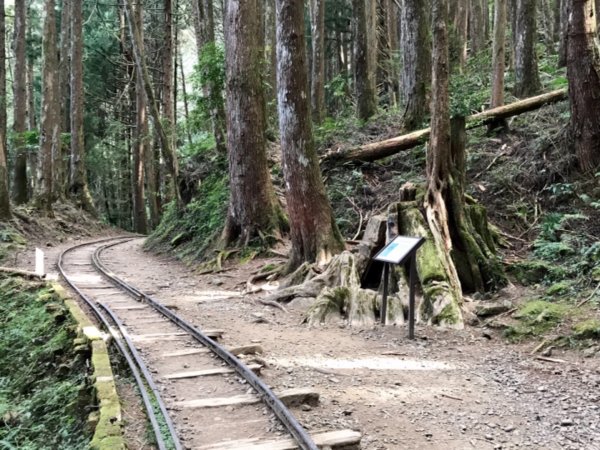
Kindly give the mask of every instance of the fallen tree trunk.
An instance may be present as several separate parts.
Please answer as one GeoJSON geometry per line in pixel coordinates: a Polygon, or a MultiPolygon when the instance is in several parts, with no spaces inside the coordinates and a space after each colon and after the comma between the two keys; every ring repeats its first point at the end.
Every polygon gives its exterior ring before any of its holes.
{"type": "MultiPolygon", "coordinates": [[[[382,141],[366,144],[356,148],[345,150],[329,152],[323,159],[323,163],[334,162],[360,161],[369,162],[384,158],[424,143],[428,140],[430,133],[430,127],[407,134],[382,141]]],[[[546,105],[556,103],[568,98],[567,87],[547,93],[488,110],[466,117],[467,129],[482,126],[494,121],[510,117],[541,108],[546,105]]]]}

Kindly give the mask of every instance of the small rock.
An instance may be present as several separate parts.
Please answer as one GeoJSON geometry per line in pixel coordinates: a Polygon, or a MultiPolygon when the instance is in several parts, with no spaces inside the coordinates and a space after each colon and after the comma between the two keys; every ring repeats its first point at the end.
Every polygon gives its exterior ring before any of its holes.
{"type": "Polygon", "coordinates": [[[513,425],[509,425],[503,428],[505,432],[511,432],[515,430],[515,427],[513,425]]]}
{"type": "Polygon", "coordinates": [[[301,406],[301,410],[307,412],[312,410],[312,407],[310,405],[306,404],[302,404],[301,406]]]}
{"type": "Polygon", "coordinates": [[[329,381],[333,383],[340,383],[340,380],[334,377],[330,377],[332,378],[329,378],[329,381]]]}
{"type": "Polygon", "coordinates": [[[561,420],[560,425],[563,426],[570,426],[574,425],[574,421],[572,419],[569,418],[561,420]]]}
{"type": "Polygon", "coordinates": [[[490,441],[494,439],[492,435],[488,434],[487,434],[483,437],[485,437],[485,439],[490,441]]]}

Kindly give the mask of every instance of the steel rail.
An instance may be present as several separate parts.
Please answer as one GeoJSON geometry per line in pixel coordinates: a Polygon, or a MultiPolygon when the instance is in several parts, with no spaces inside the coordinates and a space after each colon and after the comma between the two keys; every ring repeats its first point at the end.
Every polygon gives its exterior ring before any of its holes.
{"type": "MultiPolygon", "coordinates": [[[[77,286],[67,275],[63,266],[64,255],[72,251],[87,246],[115,240],[120,244],[134,238],[127,236],[125,237],[119,237],[107,238],[95,241],[78,244],[65,250],[59,254],[57,265],[60,274],[65,281],[86,303],[92,310],[97,318],[104,326],[113,338],[118,349],[125,359],[137,384],[156,439],[159,450],[167,450],[154,409],[136,364],[127,350],[116,331],[111,327],[110,323],[102,313],[93,300],[84,293],[77,286]]],[[[171,438],[175,446],[178,450],[182,449],[178,436],[173,428],[169,427],[171,438]]],[[[163,401],[158,393],[154,391],[155,397],[160,404],[163,401]]],[[[167,424],[171,421],[167,413],[165,417],[167,424]]],[[[146,369],[141,359],[136,362],[143,364],[139,367],[146,369]]]]}
{"type": "Polygon", "coordinates": [[[160,393],[160,392],[143,360],[125,329],[125,328],[122,322],[114,313],[109,306],[103,303],[98,303],[107,313],[118,327],[120,333],[125,341],[128,348],[143,374],[147,384],[154,395],[173,440],[176,450],[184,450],[179,440],[178,435],[169,413],[160,393]]]}
{"type": "Polygon", "coordinates": [[[102,252],[109,248],[120,244],[120,242],[100,246],[93,254],[92,259],[95,266],[108,278],[128,292],[136,299],[145,301],[162,314],[187,332],[204,346],[208,348],[230,366],[255,389],[264,402],[281,422],[302,450],[318,450],[317,446],[307,432],[299,423],[290,411],[273,392],[256,374],[225,348],[207,336],[201,331],[167,308],[156,299],[132,286],[117,276],[105,266],[100,258],[102,252]]]}

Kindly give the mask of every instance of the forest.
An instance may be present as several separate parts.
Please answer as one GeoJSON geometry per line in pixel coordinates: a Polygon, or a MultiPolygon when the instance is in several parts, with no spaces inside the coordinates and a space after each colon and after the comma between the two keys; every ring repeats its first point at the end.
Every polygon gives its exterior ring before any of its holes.
{"type": "Polygon", "coordinates": [[[497,331],[511,343],[542,339],[534,354],[546,350],[546,360],[556,346],[600,355],[600,38],[598,0],[119,0],[10,0],[0,10],[0,162],[0,265],[9,266],[31,239],[52,248],[74,237],[95,236],[98,229],[144,237],[144,252],[178,260],[212,283],[240,269],[244,295],[260,296],[259,305],[286,313],[289,306],[304,300],[300,321],[305,328],[335,324],[362,329],[384,324],[404,326],[409,317],[410,266],[386,266],[372,258],[397,235],[425,238],[414,262],[417,280],[417,324],[459,330],[480,325],[497,331]],[[28,236],[37,222],[66,236],[28,236]],[[389,273],[388,308],[382,308],[383,275],[389,273]],[[260,264],[253,273],[242,272],[247,264],[260,264]]]}
{"type": "MultiPolygon", "coordinates": [[[[289,238],[289,260],[281,274],[292,274],[290,286],[327,264],[334,279],[346,268],[358,276],[337,286],[349,290],[351,311],[374,299],[363,296],[368,258],[344,257],[347,214],[339,218],[327,172],[360,171],[361,161],[374,163],[427,142],[423,181],[396,186],[396,234],[421,235],[428,241],[418,261],[424,300],[421,310],[431,321],[461,324],[462,292],[487,292],[505,285],[506,277],[497,252],[497,234],[488,223],[485,209],[468,192],[466,130],[486,125],[489,136],[511,133],[510,117],[569,98],[570,120],[561,126],[569,136],[559,143],[574,157],[570,168],[594,178],[600,159],[600,132],[597,24],[594,1],[483,1],[431,2],[364,1],[258,2],[185,2],[102,4],[64,0],[62,4],[16,1],[4,16],[5,51],[1,86],[4,90],[0,134],[3,138],[2,217],[7,220],[25,204],[51,218],[55,204],[69,202],[116,227],[150,235],[149,246],[174,251],[194,261],[220,260],[243,248],[267,249],[289,238]],[[347,126],[373,136],[370,140],[342,133],[347,126]]],[[[348,198],[361,219],[356,238],[375,214],[348,198]]],[[[596,203],[591,192],[583,192],[591,205],[596,203]]],[[[372,242],[371,255],[382,242],[372,242]]]]}

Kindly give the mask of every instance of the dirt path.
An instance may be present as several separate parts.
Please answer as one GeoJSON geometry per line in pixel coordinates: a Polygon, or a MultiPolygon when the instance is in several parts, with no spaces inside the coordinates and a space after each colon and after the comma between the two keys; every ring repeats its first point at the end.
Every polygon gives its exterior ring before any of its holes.
{"type": "Polygon", "coordinates": [[[202,328],[220,328],[226,331],[223,341],[225,345],[241,345],[260,342],[266,351],[263,357],[268,365],[262,375],[273,388],[314,386],[322,393],[322,405],[295,411],[301,421],[311,432],[352,427],[363,432],[363,449],[506,449],[512,448],[543,449],[600,449],[600,359],[555,353],[553,357],[563,359],[567,363],[554,363],[535,360],[528,354],[535,344],[519,346],[507,344],[498,337],[486,338],[480,330],[473,328],[460,332],[417,327],[417,341],[406,340],[406,329],[394,327],[367,329],[346,328],[342,324],[310,329],[301,323],[302,305],[289,306],[289,313],[259,304],[255,300],[265,294],[242,295],[245,284],[250,275],[269,261],[253,261],[243,266],[231,268],[220,274],[199,276],[173,259],[152,256],[141,249],[141,239],[106,251],[104,258],[118,275],[177,309],[179,313],[202,328]]]}

